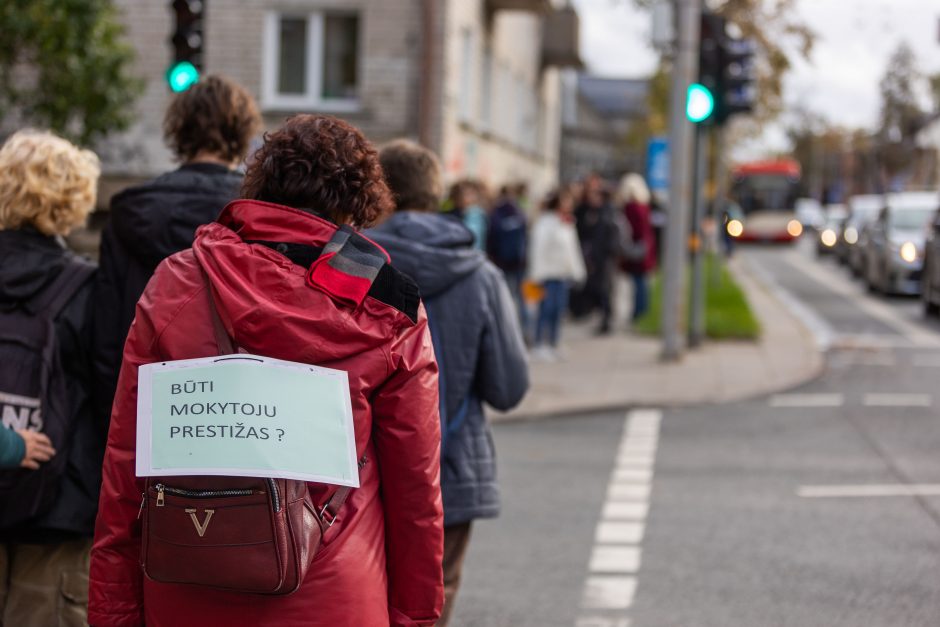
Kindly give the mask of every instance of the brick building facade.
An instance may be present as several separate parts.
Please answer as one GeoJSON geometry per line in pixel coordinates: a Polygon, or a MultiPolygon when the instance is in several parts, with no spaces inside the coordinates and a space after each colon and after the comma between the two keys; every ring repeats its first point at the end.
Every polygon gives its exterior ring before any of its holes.
{"type": "MultiPolygon", "coordinates": [[[[422,141],[441,156],[448,180],[475,175],[495,186],[509,181],[526,180],[537,193],[557,182],[561,126],[559,66],[577,64],[577,17],[571,9],[546,0],[205,0],[203,72],[222,73],[242,83],[257,97],[269,129],[294,112],[335,113],[359,127],[377,144],[402,135],[422,141]]],[[[172,167],[169,153],[163,145],[160,125],[170,93],[163,76],[171,61],[172,8],[169,1],[115,0],[127,28],[128,39],[138,50],[135,72],[146,80],[146,89],[138,103],[139,117],[133,128],[98,147],[110,179],[119,182],[148,177],[172,167]]]]}

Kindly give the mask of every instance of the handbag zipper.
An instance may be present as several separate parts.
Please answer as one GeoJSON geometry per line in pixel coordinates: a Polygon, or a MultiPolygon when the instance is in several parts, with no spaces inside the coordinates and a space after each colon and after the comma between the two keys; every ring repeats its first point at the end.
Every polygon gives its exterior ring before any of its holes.
{"type": "Polygon", "coordinates": [[[206,490],[201,490],[197,491],[170,487],[161,483],[156,485],[157,495],[156,507],[163,507],[165,503],[165,493],[190,498],[209,498],[230,497],[249,496],[255,494],[259,494],[264,492],[246,489],[206,490]]]}
{"type": "MultiPolygon", "coordinates": [[[[191,498],[211,498],[228,497],[249,496],[253,494],[261,494],[264,492],[247,489],[207,490],[196,491],[170,487],[160,483],[155,486],[157,493],[156,507],[163,507],[165,504],[165,493],[191,498]]],[[[273,479],[268,478],[266,481],[270,488],[272,496],[274,511],[279,513],[280,509],[279,493],[276,483],[273,479]]]]}

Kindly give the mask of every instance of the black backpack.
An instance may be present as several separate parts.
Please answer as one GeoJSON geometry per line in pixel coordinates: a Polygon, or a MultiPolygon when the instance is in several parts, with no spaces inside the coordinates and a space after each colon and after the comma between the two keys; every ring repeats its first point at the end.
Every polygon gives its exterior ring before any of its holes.
{"type": "Polygon", "coordinates": [[[42,514],[51,507],[57,495],[59,483],[66,466],[73,427],[70,421],[74,411],[70,405],[69,384],[61,366],[54,321],[86,281],[90,279],[95,269],[92,264],[70,254],[63,270],[38,293],[28,300],[0,310],[0,419],[4,428],[40,431],[48,436],[58,454],[35,471],[21,468],[0,470],[0,529],[8,529],[42,514]]]}

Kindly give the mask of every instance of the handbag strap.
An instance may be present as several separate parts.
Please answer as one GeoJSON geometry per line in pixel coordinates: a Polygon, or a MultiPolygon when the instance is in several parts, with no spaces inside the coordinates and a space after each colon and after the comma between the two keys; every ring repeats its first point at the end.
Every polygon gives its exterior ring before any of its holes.
{"type": "Polygon", "coordinates": [[[214,334],[218,349],[220,355],[233,354],[237,353],[238,349],[234,344],[231,337],[225,328],[212,295],[211,286],[206,276],[206,289],[208,300],[210,315],[214,334]]]}
{"type": "Polygon", "coordinates": [[[335,521],[336,515],[343,504],[351,492],[351,488],[344,486],[338,488],[323,506],[318,513],[321,523],[325,524],[327,528],[331,527],[335,521]]]}
{"type": "MultiPolygon", "coordinates": [[[[211,282],[203,270],[204,277],[206,284],[206,289],[211,320],[214,334],[220,355],[235,354],[238,350],[224,326],[212,295],[211,282]]],[[[343,486],[338,488],[320,509],[318,515],[320,522],[328,528],[333,525],[337,513],[350,494],[351,488],[343,486]]]]}

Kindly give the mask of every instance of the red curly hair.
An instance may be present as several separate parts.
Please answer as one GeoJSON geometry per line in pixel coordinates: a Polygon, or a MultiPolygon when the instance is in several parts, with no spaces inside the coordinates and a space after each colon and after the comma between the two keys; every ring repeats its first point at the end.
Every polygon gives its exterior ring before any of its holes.
{"type": "Polygon", "coordinates": [[[299,114],[289,118],[281,128],[265,134],[264,143],[253,156],[246,171],[242,192],[244,198],[266,201],[322,214],[338,224],[348,223],[361,228],[370,227],[394,207],[392,195],[385,181],[377,152],[360,131],[348,123],[333,116],[299,114]]]}

